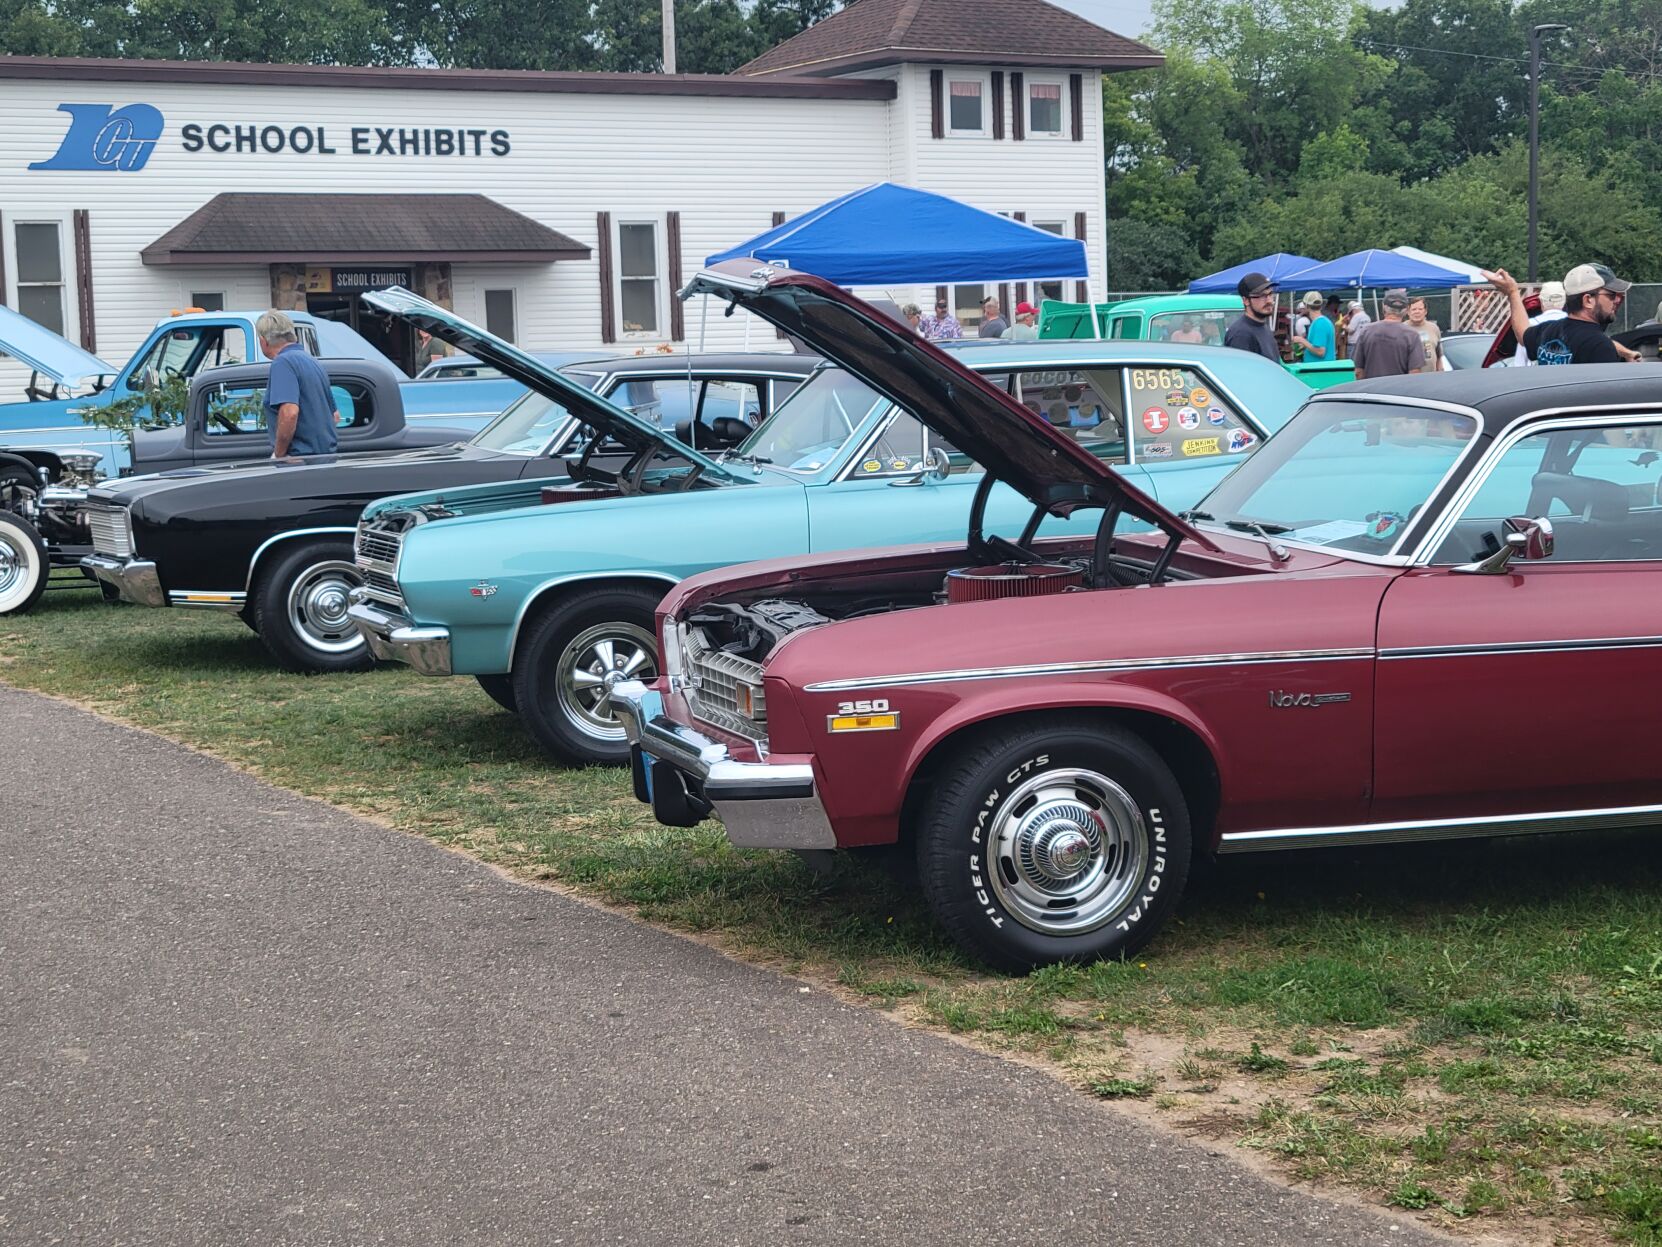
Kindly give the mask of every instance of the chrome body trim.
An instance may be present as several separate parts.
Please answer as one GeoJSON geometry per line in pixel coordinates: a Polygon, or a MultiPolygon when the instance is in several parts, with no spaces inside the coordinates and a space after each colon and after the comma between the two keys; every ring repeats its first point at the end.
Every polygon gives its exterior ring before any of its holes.
{"type": "Polygon", "coordinates": [[[1226,854],[1299,848],[1373,844],[1655,826],[1662,826],[1662,804],[1540,813],[1270,830],[1228,833],[1221,836],[1218,853],[1226,854]]]}
{"type": "Polygon", "coordinates": [[[416,627],[407,616],[387,610],[363,600],[360,589],[354,589],[351,595],[352,603],[347,612],[350,620],[364,638],[373,657],[379,660],[404,662],[420,674],[432,676],[453,675],[449,629],[434,627],[416,627]]]}
{"type": "Polygon", "coordinates": [[[1381,649],[1377,654],[1381,661],[1453,657],[1502,656],[1524,653],[1548,653],[1662,647],[1662,636],[1637,636],[1633,637],[1571,638],[1556,640],[1523,641],[1501,644],[1480,643],[1381,649]]]}
{"type": "Polygon", "coordinates": [[[629,740],[652,758],[671,765],[698,788],[724,824],[729,839],[735,846],[800,850],[836,848],[836,837],[817,792],[812,765],[802,763],[740,762],[729,758],[727,747],[665,716],[662,695],[637,681],[626,681],[613,688],[611,705],[629,740]]]}
{"type": "Polygon", "coordinates": [[[246,593],[206,590],[168,590],[167,595],[167,605],[178,607],[217,610],[231,613],[239,612],[245,607],[247,598],[246,593]]]}
{"type": "Polygon", "coordinates": [[[1021,665],[1000,667],[963,669],[844,679],[811,683],[804,686],[804,692],[835,692],[902,685],[1060,675],[1100,674],[1217,666],[1254,665],[1301,662],[1324,662],[1374,658],[1375,652],[1371,647],[1337,649],[1220,654],[1021,665]]]}
{"type": "Polygon", "coordinates": [[[348,527],[324,527],[300,529],[283,532],[267,539],[258,546],[249,561],[248,575],[245,581],[245,592],[251,592],[254,572],[260,559],[269,548],[279,542],[299,537],[329,534],[341,534],[352,535],[356,533],[356,526],[348,527]]]}
{"type": "Polygon", "coordinates": [[[161,607],[168,605],[168,598],[162,589],[154,562],[129,558],[120,559],[101,554],[91,554],[80,559],[80,567],[102,583],[107,584],[116,590],[121,600],[142,606],[161,607]]]}
{"type": "MultiPolygon", "coordinates": [[[[1566,429],[1616,427],[1632,424],[1656,423],[1662,419],[1662,411],[1625,405],[1600,405],[1586,408],[1556,408],[1520,417],[1494,438],[1484,457],[1462,483],[1460,488],[1413,552],[1410,561],[1413,566],[1432,566],[1431,557],[1444,541],[1507,453],[1525,437],[1566,429]]],[[[1588,560],[1564,560],[1563,562],[1584,562],[1588,560]]],[[[1440,567],[1452,564],[1435,564],[1440,567]]]]}

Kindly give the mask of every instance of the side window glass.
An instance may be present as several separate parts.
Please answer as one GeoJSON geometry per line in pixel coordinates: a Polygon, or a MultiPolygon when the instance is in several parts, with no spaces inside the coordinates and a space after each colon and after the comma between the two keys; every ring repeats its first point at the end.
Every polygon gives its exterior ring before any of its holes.
{"type": "Polygon", "coordinates": [[[347,430],[368,428],[374,422],[374,407],[373,394],[367,386],[355,381],[333,383],[330,388],[337,415],[337,428],[347,430]]]}
{"type": "Polygon", "coordinates": [[[737,381],[713,380],[706,385],[700,416],[701,423],[712,426],[716,419],[724,417],[739,420],[752,427],[759,422],[761,410],[759,391],[756,385],[737,381]]]}
{"type": "Polygon", "coordinates": [[[1136,442],[1136,459],[1149,462],[1194,460],[1225,456],[1243,456],[1256,450],[1261,441],[1230,401],[1214,391],[1208,379],[1195,369],[1184,367],[1142,367],[1129,369],[1131,414],[1129,420],[1136,442]]]}
{"type": "Polygon", "coordinates": [[[207,390],[204,430],[206,436],[214,438],[259,434],[265,431],[265,386],[234,386],[219,385],[207,390]]]}
{"type": "Polygon", "coordinates": [[[852,479],[906,475],[920,470],[924,457],[924,426],[910,413],[897,410],[874,441],[867,447],[851,473],[852,479]]]}
{"type": "Polygon", "coordinates": [[[1231,314],[1220,310],[1202,310],[1204,311],[1159,314],[1150,319],[1150,340],[1171,342],[1183,345],[1221,345],[1229,321],[1233,318],[1231,314]]]}
{"type": "Polygon", "coordinates": [[[1612,562],[1662,559],[1662,424],[1637,424],[1629,426],[1553,431],[1520,439],[1499,459],[1431,561],[1443,565],[1476,561],[1499,548],[1507,517],[1549,518],[1555,532],[1554,562],[1612,562]]]}
{"type": "Polygon", "coordinates": [[[1110,334],[1113,339],[1128,340],[1135,340],[1141,337],[1142,320],[1140,316],[1130,316],[1114,319],[1110,334]]]}
{"type": "Polygon", "coordinates": [[[1037,370],[1015,373],[1013,395],[1025,406],[1099,456],[1113,462],[1126,461],[1125,425],[1120,368],[1088,368],[1076,370],[1037,370]]]}

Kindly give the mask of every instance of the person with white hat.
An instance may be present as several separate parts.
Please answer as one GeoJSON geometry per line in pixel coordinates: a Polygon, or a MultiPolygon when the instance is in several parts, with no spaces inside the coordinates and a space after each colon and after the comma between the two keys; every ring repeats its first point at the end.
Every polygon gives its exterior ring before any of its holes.
{"type": "Polygon", "coordinates": [[[1306,326],[1293,339],[1294,343],[1303,349],[1306,360],[1328,361],[1336,358],[1336,327],[1323,313],[1324,300],[1320,292],[1312,290],[1305,293],[1300,302],[1301,307],[1308,318],[1306,326]]]}
{"type": "Polygon", "coordinates": [[[1623,362],[1626,357],[1608,335],[1608,326],[1613,323],[1631,285],[1603,265],[1590,263],[1574,267],[1564,277],[1564,318],[1556,320],[1541,319],[1532,325],[1525,310],[1517,281],[1502,269],[1484,276],[1509,298],[1513,329],[1521,341],[1528,361],[1538,365],[1556,365],[1623,362]]]}

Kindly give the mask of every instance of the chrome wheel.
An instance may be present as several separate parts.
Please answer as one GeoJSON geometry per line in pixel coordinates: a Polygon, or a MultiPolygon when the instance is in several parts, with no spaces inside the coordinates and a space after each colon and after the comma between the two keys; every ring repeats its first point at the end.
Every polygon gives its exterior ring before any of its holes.
{"type": "Polygon", "coordinates": [[[624,622],[610,622],[587,628],[573,637],[560,654],[556,671],[558,703],[565,718],[584,735],[601,740],[622,740],[624,735],[610,708],[610,693],[615,685],[626,679],[651,680],[657,676],[654,636],[644,628],[624,622]]]}
{"type": "Polygon", "coordinates": [[[362,648],[364,641],[348,619],[349,591],[362,583],[361,575],[351,562],[328,560],[308,567],[297,577],[287,593],[286,608],[288,621],[295,635],[305,644],[318,652],[335,655],[348,653],[362,648]]]}
{"type": "Polygon", "coordinates": [[[989,835],[990,883],[1002,907],[1025,926],[1051,937],[1091,932],[1107,923],[1128,903],[1144,880],[1149,852],[1147,831],[1139,806],[1124,788],[1100,773],[1085,769],[1057,769],[1033,776],[1016,788],[1002,805],[989,835]]]}
{"type": "Polygon", "coordinates": [[[0,529],[0,605],[30,577],[33,565],[32,550],[10,540],[7,533],[0,529]]]}

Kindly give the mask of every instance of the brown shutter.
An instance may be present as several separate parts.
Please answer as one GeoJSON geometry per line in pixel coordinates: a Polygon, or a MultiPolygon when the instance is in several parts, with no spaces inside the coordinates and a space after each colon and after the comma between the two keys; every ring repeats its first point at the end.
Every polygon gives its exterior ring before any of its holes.
{"type": "MultiPolygon", "coordinates": [[[[1083,242],[1087,241],[1087,218],[1085,212],[1076,212],[1074,218],[1074,237],[1083,242]]],[[[1076,286],[1076,302],[1083,303],[1088,302],[1088,285],[1086,281],[1077,281],[1076,286]]]]}
{"type": "MultiPolygon", "coordinates": [[[[1016,283],[1015,290],[1015,297],[1018,302],[1027,301],[1029,296],[1027,283],[1016,283]]],[[[1026,213],[1021,211],[1016,211],[1012,213],[1013,220],[1026,223],[1026,213]]],[[[1013,316],[1013,307],[1006,310],[1006,317],[1013,316]]]]}
{"type": "Polygon", "coordinates": [[[1004,75],[1002,71],[992,71],[991,78],[992,117],[992,137],[996,140],[1002,140],[1004,136],[1004,75]]]}
{"type": "Polygon", "coordinates": [[[684,303],[678,295],[683,284],[680,215],[679,211],[669,211],[666,216],[668,275],[671,282],[670,323],[670,336],[672,341],[683,341],[685,337],[684,320],[684,303]]]}
{"type": "Polygon", "coordinates": [[[935,303],[948,302],[948,314],[955,314],[955,309],[950,305],[949,290],[947,286],[941,285],[935,287],[935,303]]]}
{"type": "Polygon", "coordinates": [[[1069,76],[1070,90],[1072,133],[1072,141],[1082,141],[1084,136],[1083,113],[1083,94],[1082,75],[1076,73],[1069,76]]]}
{"type": "Polygon", "coordinates": [[[944,74],[942,70],[930,70],[931,110],[931,138],[942,139],[945,135],[944,106],[944,74]]]}
{"type": "Polygon", "coordinates": [[[96,352],[96,343],[90,246],[90,222],[88,209],[77,209],[72,212],[76,271],[76,285],[80,326],[80,339],[82,347],[89,352],[96,352]]]}
{"type": "Polygon", "coordinates": [[[617,339],[615,313],[613,255],[611,216],[609,212],[599,212],[597,216],[597,245],[601,294],[601,335],[603,343],[615,343],[617,339]]]}
{"type": "Polygon", "coordinates": [[[1013,305],[1010,301],[1011,286],[1007,283],[998,285],[998,293],[1001,314],[1007,321],[1011,321],[1013,310],[1013,305]]]}
{"type": "Polygon", "coordinates": [[[1012,138],[1019,141],[1025,139],[1025,120],[1024,75],[1019,72],[1012,72],[1010,76],[1012,107],[1012,138]]]}
{"type": "MultiPolygon", "coordinates": [[[[787,218],[786,212],[778,211],[772,212],[772,226],[776,228],[784,224],[787,218]]],[[[776,340],[788,340],[788,336],[783,329],[776,326],[775,331],[776,340]]]]}

